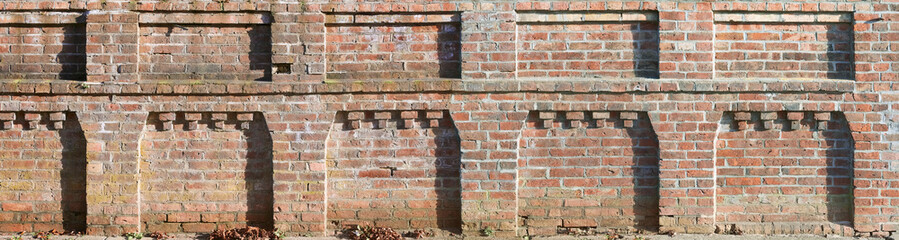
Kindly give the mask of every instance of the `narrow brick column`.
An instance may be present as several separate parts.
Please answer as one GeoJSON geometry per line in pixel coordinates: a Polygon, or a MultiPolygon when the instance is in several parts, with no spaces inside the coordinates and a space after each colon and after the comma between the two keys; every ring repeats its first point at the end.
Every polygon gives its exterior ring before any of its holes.
{"type": "MultiPolygon", "coordinates": [[[[497,237],[514,237],[517,229],[517,176],[518,140],[527,112],[514,112],[514,103],[505,103],[487,99],[486,93],[476,95],[454,96],[464,102],[451,111],[461,138],[462,160],[461,176],[463,233],[467,235],[480,236],[483,229],[494,229],[497,237]]],[[[521,99],[524,94],[498,94],[497,100],[505,97],[521,99]]]]}
{"type": "MultiPolygon", "coordinates": [[[[714,231],[715,211],[715,174],[714,141],[721,112],[651,112],[652,124],[659,138],[660,158],[660,232],[710,233],[714,231]]],[[[674,109],[665,107],[661,105],[661,109],[674,109]]]]}
{"type": "Polygon", "coordinates": [[[317,102],[313,97],[297,97],[287,101],[304,103],[290,105],[298,111],[288,114],[283,114],[278,112],[266,114],[266,120],[269,128],[272,132],[273,145],[274,203],[274,209],[275,227],[285,231],[320,236],[325,233],[326,218],[325,213],[325,200],[326,170],[324,154],[326,138],[334,116],[333,112],[309,111],[310,106],[304,102],[317,102]]]}
{"type": "MultiPolygon", "coordinates": [[[[856,233],[879,235],[895,231],[899,225],[895,224],[895,217],[888,217],[896,208],[891,203],[899,199],[899,193],[889,188],[896,188],[890,183],[897,179],[896,167],[883,161],[896,160],[895,152],[891,152],[891,145],[883,142],[891,137],[887,130],[889,126],[881,121],[882,117],[880,113],[852,112],[859,110],[854,108],[870,106],[866,104],[846,104],[847,109],[846,116],[855,146],[854,157],[854,213],[853,226],[856,233]]],[[[868,99],[875,102],[879,102],[879,97],[874,94],[854,94],[853,98],[859,100],[868,99]]],[[[878,104],[874,107],[883,108],[887,106],[878,104]]]]}
{"type": "Polygon", "coordinates": [[[128,232],[139,232],[139,226],[139,153],[139,144],[142,133],[143,125],[147,118],[147,113],[123,109],[123,104],[105,104],[96,107],[98,111],[83,112],[79,113],[87,142],[87,185],[86,189],[88,210],[87,217],[87,234],[98,235],[116,236],[128,232]]]}

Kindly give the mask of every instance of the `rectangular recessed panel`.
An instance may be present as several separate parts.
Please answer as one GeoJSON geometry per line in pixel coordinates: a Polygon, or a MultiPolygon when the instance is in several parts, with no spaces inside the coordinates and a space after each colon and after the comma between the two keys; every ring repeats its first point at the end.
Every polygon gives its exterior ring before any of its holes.
{"type": "Polygon", "coordinates": [[[272,72],[272,41],[271,18],[268,14],[246,13],[178,13],[148,13],[140,16],[140,60],[139,67],[142,80],[218,80],[241,81],[270,81],[272,72]]]}
{"type": "Polygon", "coordinates": [[[583,12],[561,13],[527,13],[519,13],[517,56],[517,73],[519,78],[554,77],[593,78],[658,78],[659,48],[659,38],[657,14],[653,12],[583,12]]]}
{"type": "Polygon", "coordinates": [[[434,233],[438,236],[445,237],[461,231],[460,138],[447,111],[352,111],[338,113],[337,121],[332,126],[327,143],[328,184],[327,189],[328,198],[327,215],[330,224],[328,228],[341,229],[355,225],[364,225],[395,228],[398,232],[419,229],[434,233]]]}
{"type": "Polygon", "coordinates": [[[0,112],[0,179],[0,231],[9,233],[16,232],[37,232],[50,230],[84,232],[87,228],[87,200],[86,196],[87,178],[87,141],[76,114],[69,112],[0,112]]]}
{"type": "Polygon", "coordinates": [[[518,174],[520,180],[518,189],[519,215],[526,219],[523,223],[529,234],[541,236],[563,233],[575,233],[582,229],[595,229],[600,230],[633,227],[645,230],[656,230],[659,226],[659,142],[646,113],[601,111],[569,112],[539,111],[532,112],[522,133],[518,174]]]}
{"type": "Polygon", "coordinates": [[[0,14],[0,54],[0,75],[0,79],[15,80],[77,80],[82,81],[86,79],[86,64],[87,60],[86,49],[86,27],[82,13],[68,12],[8,12],[0,14]]]}
{"type": "Polygon", "coordinates": [[[228,229],[236,227],[252,226],[267,229],[273,229],[273,187],[272,138],[265,122],[260,114],[246,113],[151,113],[140,143],[140,178],[141,220],[142,228],[149,232],[182,233],[208,233],[216,229],[228,229]]]}
{"type": "Polygon", "coordinates": [[[827,79],[854,79],[854,40],[852,24],[848,22],[852,15],[840,14],[787,13],[717,13],[715,27],[715,70],[717,78],[804,78],[827,79]]]}
{"type": "Polygon", "coordinates": [[[328,16],[326,41],[327,79],[340,80],[399,79],[461,78],[461,28],[458,14],[393,14],[357,15],[335,14],[328,16]]]}

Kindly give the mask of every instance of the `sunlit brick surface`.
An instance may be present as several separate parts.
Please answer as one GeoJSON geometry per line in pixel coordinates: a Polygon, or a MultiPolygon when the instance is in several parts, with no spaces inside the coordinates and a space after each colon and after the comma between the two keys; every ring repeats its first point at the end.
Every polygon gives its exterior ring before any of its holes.
{"type": "Polygon", "coordinates": [[[457,233],[461,227],[461,213],[459,173],[460,162],[459,137],[450,119],[444,116],[442,111],[436,111],[431,114],[415,111],[391,112],[367,111],[354,113],[368,115],[355,120],[338,116],[339,121],[332,126],[328,143],[328,219],[338,224],[337,229],[349,225],[369,225],[394,228],[403,231],[416,229],[441,230],[457,233]],[[387,115],[377,121],[372,114],[387,115]]]}
{"type": "MultiPolygon", "coordinates": [[[[645,114],[638,119],[624,120],[616,112],[602,119],[579,119],[559,121],[562,116],[546,121],[529,120],[527,128],[523,130],[519,172],[520,180],[519,193],[520,215],[526,217],[525,221],[528,233],[532,235],[557,235],[557,228],[589,228],[612,229],[632,227],[651,230],[658,228],[659,164],[658,140],[645,114]]],[[[595,112],[602,115],[610,112],[595,112]]]]}
{"type": "Polygon", "coordinates": [[[0,53],[7,53],[0,55],[0,78],[10,80],[40,79],[45,80],[85,80],[86,75],[85,71],[86,57],[85,49],[86,39],[84,24],[42,25],[0,25],[0,53]]]}
{"type": "MultiPolygon", "coordinates": [[[[725,119],[718,137],[716,159],[718,179],[717,198],[717,222],[726,229],[730,223],[747,233],[761,233],[780,232],[821,234],[830,233],[845,226],[849,226],[852,220],[853,142],[844,119],[838,114],[834,114],[835,118],[816,122],[810,113],[790,112],[799,119],[789,120],[786,113],[767,121],[768,127],[761,126],[761,121],[736,121],[725,119]]],[[[831,115],[825,112],[818,115],[831,115]]]]}
{"type": "Polygon", "coordinates": [[[520,78],[543,77],[606,78],[658,78],[659,36],[657,23],[649,22],[610,23],[604,22],[560,22],[558,23],[519,24],[518,28],[517,73],[520,78]]]}
{"type": "Polygon", "coordinates": [[[241,130],[239,122],[232,118],[219,122],[220,126],[209,119],[209,113],[204,113],[200,121],[186,122],[183,114],[168,123],[173,126],[165,131],[166,121],[152,115],[147,125],[141,145],[141,221],[146,230],[175,233],[207,233],[217,229],[228,229],[247,225],[271,229],[272,225],[272,140],[262,120],[244,121],[247,128],[241,130]]]}
{"type": "Polygon", "coordinates": [[[271,27],[266,25],[186,25],[164,24],[148,24],[140,26],[140,62],[141,80],[170,80],[174,81],[205,80],[260,81],[270,81],[272,72],[271,27]]]}

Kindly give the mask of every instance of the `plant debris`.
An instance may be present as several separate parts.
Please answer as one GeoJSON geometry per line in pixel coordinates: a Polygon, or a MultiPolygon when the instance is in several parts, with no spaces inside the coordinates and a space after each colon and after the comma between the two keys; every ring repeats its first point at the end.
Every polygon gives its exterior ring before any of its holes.
{"type": "Polygon", "coordinates": [[[404,235],[406,237],[415,239],[419,239],[427,237],[431,237],[433,234],[430,232],[425,231],[420,229],[416,229],[416,230],[408,232],[404,235]]]}
{"type": "Polygon", "coordinates": [[[32,237],[36,239],[45,240],[49,240],[51,236],[56,235],[57,235],[56,230],[50,230],[52,231],[39,232],[35,232],[32,237]]]}
{"type": "MultiPolygon", "coordinates": [[[[49,240],[52,236],[61,235],[82,235],[80,234],[82,233],[73,231],[67,232],[60,232],[54,229],[51,229],[53,230],[38,232],[34,232],[32,235],[33,238],[43,240],[49,240]]],[[[24,235],[23,231],[20,235],[24,235]]]]}
{"type": "Polygon", "coordinates": [[[212,232],[209,236],[209,240],[257,240],[272,239],[276,240],[281,238],[276,235],[274,231],[269,231],[261,228],[255,227],[246,227],[244,228],[235,228],[227,230],[216,230],[212,232]]]}
{"type": "Polygon", "coordinates": [[[345,228],[343,232],[343,236],[352,240],[400,240],[404,238],[391,228],[378,227],[364,226],[356,226],[354,227],[349,227],[345,228]]]}
{"type": "Polygon", "coordinates": [[[144,236],[156,239],[168,239],[173,237],[171,236],[170,236],[165,233],[160,232],[156,231],[156,232],[149,233],[144,236]]]}

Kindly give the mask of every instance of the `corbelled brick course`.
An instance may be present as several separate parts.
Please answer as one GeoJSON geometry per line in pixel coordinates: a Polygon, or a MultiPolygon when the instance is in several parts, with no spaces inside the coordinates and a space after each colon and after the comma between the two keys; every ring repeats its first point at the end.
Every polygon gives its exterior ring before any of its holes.
{"type": "Polygon", "coordinates": [[[345,225],[366,224],[474,236],[493,228],[496,237],[560,234],[573,229],[592,231],[641,229],[696,233],[740,231],[762,233],[829,233],[865,236],[891,236],[899,229],[899,163],[899,113],[899,30],[896,0],[850,1],[588,1],[584,2],[472,1],[424,2],[223,1],[22,0],[0,2],[0,53],[0,145],[0,232],[73,230],[101,236],[153,230],[181,233],[249,225],[280,229],[291,235],[330,235],[345,225]],[[597,125],[607,114],[614,124],[597,125]],[[599,163],[577,166],[577,159],[599,163]]]}

